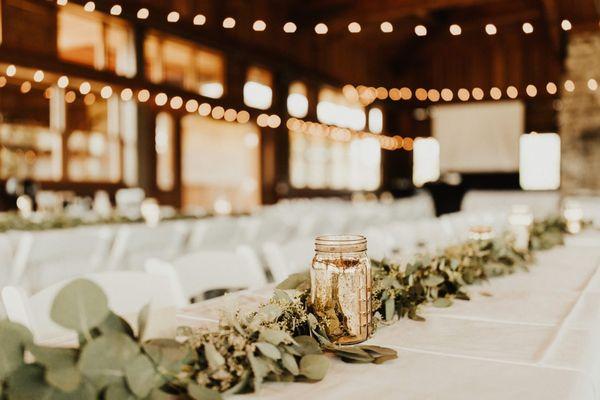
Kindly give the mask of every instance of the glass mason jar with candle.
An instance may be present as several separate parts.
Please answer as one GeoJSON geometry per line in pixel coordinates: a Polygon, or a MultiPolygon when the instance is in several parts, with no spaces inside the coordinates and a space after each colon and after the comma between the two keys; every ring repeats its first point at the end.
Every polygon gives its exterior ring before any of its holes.
{"type": "Polygon", "coordinates": [[[530,233],[531,227],[533,223],[533,215],[529,206],[523,205],[516,205],[512,207],[509,217],[509,229],[514,241],[513,244],[514,249],[518,251],[526,251],[529,249],[530,233]]]}
{"type": "Polygon", "coordinates": [[[367,252],[367,241],[364,236],[356,235],[325,235],[316,237],[315,244],[315,254],[310,272],[311,280],[311,303],[315,314],[319,320],[325,327],[330,338],[335,344],[354,344],[366,340],[370,335],[372,330],[371,321],[371,296],[372,286],[371,267],[367,252]]]}
{"type": "Polygon", "coordinates": [[[567,200],[563,202],[562,211],[563,217],[566,223],[567,231],[572,234],[577,234],[582,230],[583,224],[583,210],[581,206],[577,201],[571,200],[567,200]]]}
{"type": "Polygon", "coordinates": [[[479,225],[475,226],[472,226],[469,231],[469,239],[473,241],[488,241],[494,239],[495,235],[492,227],[487,225],[479,225]]]}

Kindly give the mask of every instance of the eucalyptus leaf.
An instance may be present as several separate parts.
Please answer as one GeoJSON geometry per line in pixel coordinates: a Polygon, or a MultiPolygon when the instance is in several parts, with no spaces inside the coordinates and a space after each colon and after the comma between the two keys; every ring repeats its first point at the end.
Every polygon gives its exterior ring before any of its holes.
{"type": "Polygon", "coordinates": [[[422,284],[429,287],[434,287],[439,285],[444,282],[444,278],[438,275],[429,275],[421,281],[422,284]]]}
{"type": "Polygon", "coordinates": [[[105,319],[97,328],[103,334],[113,333],[116,332],[125,334],[132,338],[134,337],[134,332],[130,325],[121,317],[110,311],[108,315],[105,319]]]}
{"type": "Polygon", "coordinates": [[[157,372],[154,365],[146,354],[139,354],[125,367],[125,379],[130,390],[137,396],[141,398],[147,397],[155,387],[160,386],[163,382],[160,375],[157,372]]]}
{"type": "Polygon", "coordinates": [[[321,348],[319,344],[313,337],[309,336],[295,336],[294,339],[298,345],[294,347],[298,350],[301,355],[316,354],[322,354],[321,348]]]}
{"type": "Polygon", "coordinates": [[[269,374],[270,370],[268,363],[260,357],[255,356],[252,352],[248,351],[247,356],[251,366],[254,376],[253,384],[255,390],[258,390],[265,377],[269,374]]]}
{"type": "Polygon", "coordinates": [[[314,354],[310,354],[302,357],[300,361],[300,374],[311,380],[319,380],[323,379],[326,374],[329,367],[329,361],[326,356],[322,355],[314,354]]]}
{"type": "Polygon", "coordinates": [[[125,377],[125,369],[129,363],[133,361],[141,351],[136,342],[126,335],[121,333],[112,333],[100,337],[93,340],[84,347],[81,353],[79,361],[79,368],[83,375],[95,384],[98,388],[102,388],[112,383],[117,382],[125,377]]]}
{"type": "Polygon", "coordinates": [[[70,393],[66,393],[57,388],[47,384],[44,377],[44,368],[36,364],[22,365],[8,380],[8,386],[7,393],[9,399],[14,400],[53,399],[54,400],[97,400],[97,394],[94,388],[90,384],[82,383],[78,389],[70,393]]]}
{"type": "Polygon", "coordinates": [[[308,271],[307,272],[297,273],[291,275],[283,281],[277,285],[277,289],[283,290],[298,289],[305,286],[309,285],[310,281],[310,275],[308,271]]]}
{"type": "Polygon", "coordinates": [[[138,400],[138,397],[128,389],[124,380],[120,380],[120,381],[113,383],[109,385],[105,392],[104,396],[105,400],[138,400]]]}
{"type": "Polygon", "coordinates": [[[63,327],[74,330],[80,333],[86,334],[93,328],[99,325],[109,316],[108,301],[104,293],[100,287],[91,281],[83,279],[76,279],[62,288],[55,298],[50,313],[52,320],[63,327]]]}
{"type": "Polygon", "coordinates": [[[179,372],[182,366],[194,360],[195,354],[188,345],[180,343],[171,339],[154,339],[143,344],[143,350],[152,360],[154,364],[158,366],[162,370],[169,373],[175,374],[179,372]]]}
{"type": "Polygon", "coordinates": [[[138,337],[140,342],[143,342],[148,321],[149,314],[150,310],[150,304],[146,304],[140,311],[138,315],[138,337]]]}
{"type": "Polygon", "coordinates": [[[22,325],[6,321],[2,321],[0,324],[0,381],[2,381],[23,364],[24,350],[25,346],[33,342],[32,334],[22,325]]]}
{"type": "Polygon", "coordinates": [[[277,347],[270,343],[266,342],[257,342],[255,344],[262,354],[274,360],[277,360],[281,358],[281,353],[277,347]]]}
{"type": "Polygon", "coordinates": [[[440,308],[446,308],[451,306],[452,305],[452,301],[450,299],[446,298],[438,298],[433,301],[433,306],[440,308]]]}
{"type": "Polygon", "coordinates": [[[259,340],[264,341],[276,346],[283,342],[289,343],[293,341],[293,340],[289,333],[281,329],[266,328],[260,331],[259,340]]]}
{"type": "Polygon", "coordinates": [[[193,382],[190,382],[187,387],[188,393],[191,398],[195,400],[221,400],[222,398],[221,394],[218,392],[210,389],[204,386],[197,384],[193,382]]]}
{"type": "Polygon", "coordinates": [[[299,368],[295,358],[292,354],[283,351],[282,356],[282,364],[291,374],[295,376],[299,374],[299,368]]]}
{"type": "Polygon", "coordinates": [[[386,321],[390,321],[393,319],[395,312],[395,300],[394,298],[390,298],[385,301],[385,317],[386,321]]]}

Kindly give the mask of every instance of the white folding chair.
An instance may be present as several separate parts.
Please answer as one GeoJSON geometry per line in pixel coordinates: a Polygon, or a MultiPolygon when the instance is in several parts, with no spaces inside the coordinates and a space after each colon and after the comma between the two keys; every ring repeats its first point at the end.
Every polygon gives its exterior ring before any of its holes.
{"type": "MultiPolygon", "coordinates": [[[[128,321],[135,329],[138,313],[146,304],[151,304],[153,309],[170,309],[174,315],[176,301],[168,282],[160,277],[142,272],[123,271],[89,274],[81,277],[97,283],[104,291],[108,299],[110,309],[128,321]]],[[[61,289],[74,279],[71,279],[54,284],[28,297],[22,287],[8,286],[2,289],[2,297],[9,320],[23,324],[31,330],[37,342],[46,343],[72,343],[76,338],[75,333],[59,326],[50,319],[50,312],[54,298],[61,289]]]]}
{"type": "Polygon", "coordinates": [[[230,217],[226,216],[207,218],[196,222],[192,228],[187,249],[191,252],[198,250],[204,250],[208,249],[213,250],[232,250],[239,244],[242,228],[241,218],[230,217]]]}
{"type": "Polygon", "coordinates": [[[145,269],[148,273],[168,278],[177,300],[177,306],[182,307],[189,304],[191,298],[203,295],[206,291],[218,289],[229,289],[258,288],[264,286],[267,282],[264,272],[257,258],[252,249],[246,246],[240,246],[236,251],[215,250],[203,250],[188,254],[171,261],[153,259],[147,260],[145,269]]]}
{"type": "Polygon", "coordinates": [[[5,232],[0,235],[0,285],[4,285],[8,281],[10,274],[10,268],[13,257],[13,247],[9,237],[5,232]]]}
{"type": "Polygon", "coordinates": [[[9,284],[22,286],[31,291],[35,291],[63,280],[98,271],[106,261],[113,236],[111,228],[105,227],[92,226],[86,227],[23,233],[19,236],[10,272],[9,284]]]}
{"type": "Polygon", "coordinates": [[[290,274],[309,270],[314,253],[314,240],[308,239],[297,239],[283,244],[279,244],[274,242],[267,242],[262,246],[264,256],[268,267],[276,282],[280,282],[287,278],[290,274]]]}
{"type": "Polygon", "coordinates": [[[171,259],[176,257],[183,252],[188,233],[188,229],[185,223],[179,221],[177,222],[164,222],[155,227],[140,224],[122,225],[117,232],[107,265],[107,270],[116,270],[120,269],[129,270],[142,270],[147,259],[157,257],[164,259],[171,259]]]}

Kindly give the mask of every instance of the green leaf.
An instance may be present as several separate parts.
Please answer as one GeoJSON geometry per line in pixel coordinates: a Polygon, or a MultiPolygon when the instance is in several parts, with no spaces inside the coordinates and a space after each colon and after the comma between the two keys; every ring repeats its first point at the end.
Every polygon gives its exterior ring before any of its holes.
{"type": "Polygon", "coordinates": [[[74,349],[54,348],[47,348],[31,344],[26,348],[34,357],[37,362],[45,367],[45,379],[51,385],[65,392],[72,392],[78,388],[82,380],[81,374],[76,366],[78,352],[74,349]]]}
{"type": "Polygon", "coordinates": [[[395,312],[395,300],[394,298],[390,298],[385,301],[385,317],[386,321],[390,321],[393,319],[395,312]]]}
{"type": "Polygon", "coordinates": [[[190,382],[187,387],[188,393],[191,398],[195,400],[221,400],[222,398],[221,394],[218,392],[210,389],[206,387],[193,382],[190,382]]]}
{"type": "Polygon", "coordinates": [[[70,393],[74,391],[79,387],[82,380],[81,374],[74,364],[66,367],[46,369],[45,376],[46,381],[51,385],[65,392],[70,393]]]}
{"type": "Polygon", "coordinates": [[[260,357],[255,356],[251,351],[247,351],[247,356],[251,366],[254,377],[253,384],[255,390],[258,390],[265,377],[269,374],[270,370],[269,364],[265,360],[260,357]]]}
{"type": "Polygon", "coordinates": [[[266,328],[261,331],[259,336],[259,340],[267,342],[272,344],[276,346],[283,342],[291,343],[293,340],[289,333],[281,329],[266,328]]]}
{"type": "Polygon", "coordinates": [[[192,361],[195,357],[195,352],[192,352],[190,346],[183,344],[171,339],[154,339],[143,344],[143,350],[152,360],[154,364],[158,366],[162,370],[176,374],[180,371],[182,366],[192,361]]]}
{"type": "Polygon", "coordinates": [[[146,304],[140,311],[138,315],[138,337],[140,342],[144,342],[144,336],[148,321],[148,318],[150,310],[150,304],[146,304]]]}
{"type": "Polygon", "coordinates": [[[225,360],[223,356],[218,352],[213,343],[208,342],[204,344],[204,348],[207,361],[211,370],[216,370],[221,366],[225,364],[225,360]]]}
{"type": "Polygon", "coordinates": [[[295,289],[299,290],[304,287],[309,285],[310,281],[310,274],[307,270],[307,272],[297,273],[291,275],[283,281],[277,285],[276,289],[285,290],[290,290],[295,289]]]}
{"type": "Polygon", "coordinates": [[[446,298],[438,298],[433,301],[433,306],[440,308],[446,308],[451,306],[452,305],[452,301],[450,299],[446,298]]]}
{"type": "Polygon", "coordinates": [[[393,349],[380,346],[372,345],[360,345],[359,348],[369,353],[373,353],[375,355],[381,356],[386,355],[390,355],[397,356],[397,351],[393,349]]]}
{"type": "Polygon", "coordinates": [[[154,365],[148,356],[139,353],[136,358],[127,365],[125,369],[125,376],[128,387],[136,396],[143,398],[149,395],[152,390],[163,383],[161,377],[157,372],[154,365]]]}
{"type": "Polygon", "coordinates": [[[295,358],[294,355],[291,354],[287,352],[282,352],[282,364],[291,374],[295,376],[299,374],[299,368],[295,358]]]}
{"type": "Polygon", "coordinates": [[[135,394],[130,391],[127,387],[124,380],[120,380],[120,381],[113,383],[109,385],[106,391],[104,396],[105,400],[136,400],[139,398],[135,394]]]}
{"type": "Polygon", "coordinates": [[[329,361],[325,355],[310,354],[302,357],[300,361],[300,374],[312,380],[319,380],[323,379],[326,374],[329,367],[329,361]]]}
{"type": "Polygon", "coordinates": [[[438,275],[429,275],[421,281],[422,284],[429,287],[435,287],[444,282],[444,278],[438,275]]]}
{"type": "Polygon", "coordinates": [[[110,311],[107,317],[97,328],[103,334],[113,333],[116,332],[123,333],[132,338],[134,337],[134,332],[130,325],[121,317],[117,315],[110,311]]]}
{"type": "Polygon", "coordinates": [[[294,339],[298,345],[295,347],[301,355],[316,354],[322,354],[321,348],[319,344],[313,337],[309,336],[295,336],[294,339]]]}
{"type": "Polygon", "coordinates": [[[25,346],[33,342],[33,338],[30,331],[22,325],[3,320],[0,324],[0,381],[4,380],[7,377],[24,363],[23,356],[25,346]]]}
{"type": "Polygon", "coordinates": [[[277,360],[281,358],[281,353],[277,347],[269,343],[265,342],[256,342],[255,344],[262,354],[274,360],[277,360]]]}
{"type": "Polygon", "coordinates": [[[97,393],[91,385],[84,383],[76,390],[70,393],[66,393],[46,383],[44,377],[44,368],[35,364],[24,365],[12,374],[8,380],[8,390],[7,388],[8,397],[12,400],[52,399],[53,400],[97,400],[97,393]]]}
{"type": "Polygon", "coordinates": [[[53,321],[66,328],[74,330],[80,333],[86,334],[93,328],[99,325],[106,319],[109,314],[108,303],[106,296],[100,287],[91,281],[83,279],[77,279],[65,286],[57,295],[52,306],[50,315],[53,321]]]}
{"type": "Polygon", "coordinates": [[[125,369],[129,363],[133,361],[140,351],[139,347],[131,338],[124,334],[118,333],[112,333],[95,339],[88,343],[82,350],[79,361],[79,368],[82,373],[99,388],[105,387],[120,380],[125,377],[125,369]]]}

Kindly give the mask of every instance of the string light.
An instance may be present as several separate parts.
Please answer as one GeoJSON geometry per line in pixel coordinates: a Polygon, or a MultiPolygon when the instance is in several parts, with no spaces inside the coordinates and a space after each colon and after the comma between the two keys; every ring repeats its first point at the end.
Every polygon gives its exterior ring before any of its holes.
{"type": "Polygon", "coordinates": [[[351,33],[357,33],[361,32],[361,26],[359,23],[355,22],[351,22],[348,26],[348,31],[351,33]]]}
{"type": "Polygon", "coordinates": [[[107,99],[111,97],[113,93],[113,91],[111,87],[109,86],[105,86],[101,89],[100,94],[103,99],[107,99]]]}
{"type": "Polygon", "coordinates": [[[133,97],[133,92],[131,89],[127,88],[126,88],[121,91],[121,99],[124,101],[130,101],[133,97]]]}
{"type": "Polygon", "coordinates": [[[34,81],[39,83],[43,81],[45,76],[44,72],[42,70],[38,70],[34,73],[33,77],[34,81]]]}
{"type": "Polygon", "coordinates": [[[587,85],[590,91],[596,91],[598,88],[598,83],[595,78],[594,80],[593,78],[588,80],[587,85]]]}
{"type": "MultiPolygon", "coordinates": [[[[478,101],[482,100],[484,97],[484,92],[481,88],[477,87],[473,89],[471,93],[473,98],[478,101]]],[[[468,94],[468,91],[467,92],[468,94]]]]}
{"type": "Polygon", "coordinates": [[[403,100],[410,100],[412,97],[412,93],[411,89],[407,88],[408,87],[404,87],[400,89],[401,96],[403,100]]]}
{"type": "Polygon", "coordinates": [[[236,118],[238,123],[242,123],[243,124],[249,122],[250,116],[250,115],[247,111],[243,110],[237,113],[237,117],[236,118]]]}
{"type": "Polygon", "coordinates": [[[187,112],[191,113],[195,113],[198,109],[199,105],[198,101],[194,99],[191,99],[187,101],[185,107],[187,112]]]}
{"type": "Polygon", "coordinates": [[[67,87],[69,84],[69,78],[66,76],[62,76],[58,79],[57,83],[58,87],[63,89],[67,87]]]}
{"type": "Polygon", "coordinates": [[[281,123],[281,119],[280,118],[278,115],[270,115],[267,122],[269,127],[274,129],[279,127],[281,123]]]}
{"type": "Polygon", "coordinates": [[[113,5],[110,10],[110,14],[116,16],[120,15],[122,12],[122,8],[120,5],[116,4],[117,5],[113,5]]]}
{"type": "Polygon", "coordinates": [[[95,3],[92,1],[88,1],[84,6],[84,10],[87,12],[93,12],[95,9],[95,3]]]}
{"type": "Polygon", "coordinates": [[[253,24],[253,30],[259,32],[265,31],[266,27],[266,23],[262,20],[256,20],[253,24]]]}
{"type": "Polygon", "coordinates": [[[6,86],[7,82],[7,81],[6,77],[2,76],[0,76],[0,88],[1,88],[5,86],[6,86]]]}
{"type": "Polygon", "coordinates": [[[462,28],[457,24],[452,24],[449,28],[450,33],[455,36],[457,36],[461,35],[462,31],[462,28]]]}
{"type": "Polygon", "coordinates": [[[224,19],[222,23],[223,28],[227,29],[231,29],[235,27],[236,23],[235,19],[231,17],[228,17],[224,19]]]}
{"type": "Polygon", "coordinates": [[[231,109],[227,109],[224,113],[224,117],[225,121],[232,122],[236,120],[237,114],[236,110],[229,108],[231,109]]]}
{"type": "Polygon", "coordinates": [[[502,96],[502,91],[497,87],[492,87],[490,90],[490,97],[495,100],[499,100],[502,96]]]}
{"type": "Polygon", "coordinates": [[[260,114],[257,118],[257,122],[258,126],[263,127],[267,127],[268,125],[269,116],[266,114],[260,114]]]}
{"type": "Polygon", "coordinates": [[[556,84],[552,82],[548,82],[546,86],[546,90],[548,93],[548,94],[552,95],[556,94],[558,89],[557,88],[556,84]]]}
{"type": "Polygon", "coordinates": [[[390,22],[386,21],[381,23],[380,28],[383,33],[389,33],[393,32],[393,26],[390,22]]]}
{"type": "Polygon", "coordinates": [[[447,88],[443,88],[441,92],[441,96],[443,100],[448,102],[452,100],[454,96],[452,90],[451,90],[447,88]]]}
{"type": "Polygon", "coordinates": [[[63,6],[67,5],[68,1],[69,0],[58,0],[56,1],[57,5],[62,6],[63,6]]]}
{"type": "Polygon", "coordinates": [[[535,97],[537,94],[537,89],[535,85],[529,84],[526,88],[526,92],[529,97],[535,97]]]}
{"type": "Polygon", "coordinates": [[[533,26],[531,23],[527,22],[522,25],[522,29],[525,34],[531,34],[534,30],[533,26]]]}
{"type": "Polygon", "coordinates": [[[155,96],[155,104],[158,106],[163,106],[167,103],[168,99],[168,96],[164,93],[160,93],[155,96]]]}
{"type": "Polygon", "coordinates": [[[485,26],[485,30],[488,35],[492,36],[497,34],[497,27],[493,24],[490,23],[485,26]]]}
{"type": "Polygon", "coordinates": [[[423,101],[427,99],[427,90],[422,88],[418,88],[415,92],[415,96],[418,100],[423,101]]]}
{"type": "Polygon", "coordinates": [[[12,77],[16,75],[17,69],[15,65],[9,65],[6,69],[6,75],[10,77],[12,77]]]}
{"type": "Polygon", "coordinates": [[[460,88],[457,93],[459,100],[463,101],[464,102],[468,101],[470,97],[470,94],[468,90],[464,88],[460,88]]]}
{"type": "Polygon", "coordinates": [[[565,31],[569,31],[572,29],[572,25],[570,21],[567,19],[563,19],[561,23],[561,28],[565,31]]]}
{"type": "Polygon", "coordinates": [[[222,119],[224,116],[225,112],[224,108],[220,106],[217,106],[213,108],[211,114],[214,119],[222,119]]]}
{"type": "Polygon", "coordinates": [[[402,96],[401,93],[400,89],[396,88],[393,88],[389,90],[389,96],[391,100],[396,101],[400,100],[402,96]]]}
{"type": "Polygon", "coordinates": [[[73,91],[68,91],[65,95],[65,101],[70,104],[74,102],[76,99],[76,93],[73,91]]]}
{"type": "Polygon", "coordinates": [[[516,87],[514,86],[509,86],[506,91],[508,97],[512,99],[514,99],[518,97],[518,91],[516,87]]]}
{"type": "Polygon", "coordinates": [[[291,22],[286,22],[283,27],[284,32],[287,33],[292,33],[296,32],[297,28],[295,23],[291,22]]]}
{"type": "Polygon", "coordinates": [[[84,103],[88,106],[90,106],[95,103],[96,99],[96,96],[92,93],[88,93],[84,98],[84,103]]]}
{"type": "Polygon", "coordinates": [[[138,92],[138,101],[142,102],[143,103],[147,102],[150,99],[151,95],[149,91],[145,89],[143,89],[138,92]]]}
{"type": "Polygon", "coordinates": [[[206,18],[205,16],[201,14],[197,14],[194,18],[193,20],[193,24],[199,26],[204,25],[206,22],[206,18]]]}
{"type": "Polygon", "coordinates": [[[427,28],[423,25],[416,25],[414,29],[415,34],[420,37],[423,37],[427,35],[427,28]]]}
{"type": "Polygon", "coordinates": [[[22,83],[20,89],[21,93],[25,94],[29,92],[31,90],[32,86],[30,82],[28,81],[26,81],[22,83]]]}
{"type": "Polygon", "coordinates": [[[210,104],[206,103],[202,103],[199,107],[198,110],[198,114],[202,116],[207,116],[211,114],[211,110],[212,108],[210,104]]]}
{"type": "Polygon", "coordinates": [[[428,98],[431,102],[435,102],[439,101],[440,97],[440,93],[435,89],[430,89],[428,92],[428,98]]]}
{"type": "Polygon", "coordinates": [[[89,82],[85,81],[80,84],[79,90],[82,95],[84,95],[88,94],[91,90],[91,86],[89,82]]]}
{"type": "Polygon", "coordinates": [[[143,20],[147,19],[149,16],[149,10],[146,8],[142,8],[138,10],[137,14],[137,18],[143,20]]]}
{"type": "Polygon", "coordinates": [[[183,105],[183,99],[179,96],[174,96],[170,101],[170,106],[173,110],[177,110],[181,108],[183,105]]]}
{"type": "Polygon", "coordinates": [[[326,24],[322,23],[318,23],[315,27],[314,29],[317,34],[322,35],[326,34],[328,32],[328,28],[326,24]]]}
{"type": "Polygon", "coordinates": [[[564,83],[564,87],[567,92],[573,92],[575,89],[575,85],[573,81],[571,80],[566,80],[564,83]]]}
{"type": "Polygon", "coordinates": [[[171,11],[167,16],[167,21],[171,23],[174,23],[178,22],[180,18],[180,14],[176,11],[171,11]]]}

